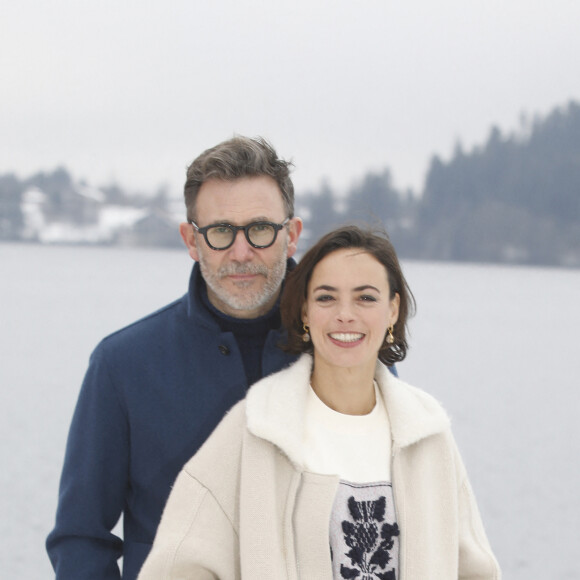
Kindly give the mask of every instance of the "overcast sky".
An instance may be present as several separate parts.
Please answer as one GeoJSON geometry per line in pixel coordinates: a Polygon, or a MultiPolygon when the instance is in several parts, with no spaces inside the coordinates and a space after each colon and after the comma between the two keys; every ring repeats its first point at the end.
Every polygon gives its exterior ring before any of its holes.
{"type": "Polygon", "coordinates": [[[493,124],[507,133],[518,129],[521,115],[543,114],[580,96],[580,0],[294,0],[286,3],[273,0],[5,0],[0,9],[0,173],[13,172],[22,177],[61,165],[95,185],[116,182],[129,189],[153,191],[165,183],[174,195],[180,194],[186,165],[203,150],[237,133],[266,136],[284,157],[294,158],[297,190],[318,186],[325,176],[333,186],[344,189],[368,170],[392,169],[395,185],[420,190],[432,154],[448,158],[459,139],[467,149],[485,140],[493,124]]]}

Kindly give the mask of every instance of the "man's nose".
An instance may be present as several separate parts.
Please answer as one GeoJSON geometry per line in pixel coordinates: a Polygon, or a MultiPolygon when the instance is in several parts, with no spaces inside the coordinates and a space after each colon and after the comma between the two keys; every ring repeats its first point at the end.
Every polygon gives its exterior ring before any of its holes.
{"type": "Polygon", "coordinates": [[[230,257],[235,261],[243,262],[252,259],[254,254],[254,248],[249,243],[246,238],[243,230],[238,230],[235,234],[234,243],[230,246],[229,251],[230,257]]]}

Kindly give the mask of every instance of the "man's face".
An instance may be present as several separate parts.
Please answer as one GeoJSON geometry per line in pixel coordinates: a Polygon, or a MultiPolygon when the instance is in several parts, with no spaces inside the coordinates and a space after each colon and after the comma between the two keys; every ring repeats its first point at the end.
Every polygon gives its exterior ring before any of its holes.
{"type": "MultiPolygon", "coordinates": [[[[190,224],[184,223],[180,226],[181,234],[193,259],[199,262],[202,274],[207,285],[209,301],[217,308],[226,314],[239,318],[254,318],[265,314],[273,307],[279,294],[281,284],[286,272],[286,260],[295,253],[297,240],[302,228],[301,219],[293,218],[278,234],[275,243],[268,248],[258,249],[251,246],[242,231],[238,231],[233,244],[227,250],[212,250],[202,236],[190,224]]],[[[206,182],[200,188],[196,202],[195,217],[196,224],[200,227],[221,223],[240,226],[257,221],[266,221],[281,224],[287,217],[279,188],[276,182],[268,176],[257,176],[228,181],[213,179],[206,182]]]]}

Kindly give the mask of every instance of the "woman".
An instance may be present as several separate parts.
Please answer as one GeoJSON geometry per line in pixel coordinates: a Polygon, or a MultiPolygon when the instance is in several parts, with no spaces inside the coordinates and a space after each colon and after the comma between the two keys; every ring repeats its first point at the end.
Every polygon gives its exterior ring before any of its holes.
{"type": "Polygon", "coordinates": [[[170,496],[151,552],[139,579],[284,579],[449,580],[454,578],[491,579],[501,575],[486,538],[464,468],[451,435],[448,417],[434,398],[396,378],[385,366],[403,360],[406,354],[406,320],[415,303],[388,238],[353,227],[343,227],[328,234],[309,250],[288,278],[281,301],[282,320],[288,330],[288,350],[302,355],[295,364],[258,382],[226,416],[202,448],[183,469],[170,496]]]}

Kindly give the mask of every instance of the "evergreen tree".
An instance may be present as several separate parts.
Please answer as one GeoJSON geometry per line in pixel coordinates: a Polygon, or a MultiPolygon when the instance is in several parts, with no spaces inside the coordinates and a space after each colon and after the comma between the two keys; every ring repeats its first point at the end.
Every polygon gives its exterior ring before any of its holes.
{"type": "Polygon", "coordinates": [[[12,174],[0,176],[0,240],[16,240],[20,238],[23,225],[23,216],[21,208],[22,196],[24,189],[23,184],[12,174]]]}

